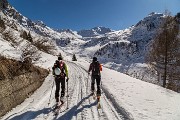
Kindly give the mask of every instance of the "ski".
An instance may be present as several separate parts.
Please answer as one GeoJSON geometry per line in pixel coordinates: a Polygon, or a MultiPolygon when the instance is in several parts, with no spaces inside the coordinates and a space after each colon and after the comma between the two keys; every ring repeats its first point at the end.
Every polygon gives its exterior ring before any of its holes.
{"type": "Polygon", "coordinates": [[[59,112],[64,104],[65,103],[61,103],[61,104],[57,106],[58,107],[54,109],[54,114],[56,117],[59,113],[59,112]]]}
{"type": "Polygon", "coordinates": [[[93,92],[90,94],[92,95],[94,100],[98,99],[97,100],[97,109],[101,109],[100,99],[100,95],[96,95],[96,94],[97,93],[93,92]]]}
{"type": "Polygon", "coordinates": [[[97,103],[98,101],[97,105],[97,109],[101,109],[100,98],[100,96],[97,96],[97,103]]]}
{"type": "Polygon", "coordinates": [[[93,96],[94,101],[96,99],[96,95],[94,91],[93,96]]]}
{"type": "Polygon", "coordinates": [[[95,92],[93,92],[89,95],[91,95],[95,101],[96,98],[96,96],[95,92]]]}
{"type": "Polygon", "coordinates": [[[98,102],[97,107],[97,109],[101,109],[101,105],[100,102],[98,102]]]}

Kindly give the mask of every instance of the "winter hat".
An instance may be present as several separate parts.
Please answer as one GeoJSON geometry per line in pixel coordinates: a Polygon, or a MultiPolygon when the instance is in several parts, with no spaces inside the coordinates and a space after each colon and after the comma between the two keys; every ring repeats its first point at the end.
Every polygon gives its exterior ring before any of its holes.
{"type": "Polygon", "coordinates": [[[93,62],[96,62],[97,61],[97,57],[93,57],[93,62]]]}
{"type": "Polygon", "coordinates": [[[59,55],[58,60],[62,60],[62,56],[60,56],[59,55]]]}

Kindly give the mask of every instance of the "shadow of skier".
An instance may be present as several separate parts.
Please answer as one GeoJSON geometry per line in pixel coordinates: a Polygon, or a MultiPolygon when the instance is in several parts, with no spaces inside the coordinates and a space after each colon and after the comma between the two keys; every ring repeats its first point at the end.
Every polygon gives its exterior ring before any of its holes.
{"type": "Polygon", "coordinates": [[[51,108],[44,108],[44,109],[36,111],[28,111],[19,115],[17,115],[15,114],[19,114],[17,113],[16,113],[12,115],[5,119],[3,120],[29,120],[34,119],[39,115],[44,114],[48,114],[51,110],[51,108]],[[15,117],[11,117],[13,118],[10,117],[13,116],[14,116],[15,117]],[[13,115],[16,115],[17,116],[15,116],[13,115]]]}
{"type": "Polygon", "coordinates": [[[57,120],[71,120],[73,116],[75,116],[79,113],[83,111],[83,109],[87,108],[91,108],[93,106],[97,105],[97,101],[94,102],[90,104],[82,106],[80,109],[78,109],[81,104],[87,99],[90,99],[88,98],[92,95],[88,95],[88,96],[84,98],[76,105],[69,110],[63,115],[58,118],[57,117],[53,119],[55,120],[59,119],[57,120]]]}

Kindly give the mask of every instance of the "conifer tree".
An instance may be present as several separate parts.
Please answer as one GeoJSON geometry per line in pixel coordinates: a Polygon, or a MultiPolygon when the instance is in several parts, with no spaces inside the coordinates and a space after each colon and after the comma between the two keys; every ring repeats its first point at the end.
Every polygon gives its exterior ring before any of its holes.
{"type": "Polygon", "coordinates": [[[5,25],[4,21],[0,19],[0,31],[4,31],[6,27],[5,26],[5,25]]]}
{"type": "Polygon", "coordinates": [[[29,33],[27,35],[27,40],[31,42],[33,42],[32,36],[31,35],[29,30],[29,33]]]}
{"type": "Polygon", "coordinates": [[[63,61],[63,58],[61,53],[59,53],[58,57],[61,57],[63,61]]]}
{"type": "Polygon", "coordinates": [[[161,85],[164,87],[166,87],[174,90],[174,85],[175,87],[177,83],[176,83],[180,76],[179,77],[180,73],[179,67],[180,68],[179,62],[180,56],[180,50],[179,52],[180,46],[180,39],[178,38],[179,30],[179,24],[175,17],[169,16],[167,16],[165,22],[161,28],[159,30],[157,35],[153,41],[152,44],[149,56],[148,57],[148,61],[152,67],[154,69],[158,72],[157,73],[161,75],[163,84],[161,85]]]}
{"type": "Polygon", "coordinates": [[[76,55],[74,54],[73,53],[72,61],[77,61],[76,55]]]}

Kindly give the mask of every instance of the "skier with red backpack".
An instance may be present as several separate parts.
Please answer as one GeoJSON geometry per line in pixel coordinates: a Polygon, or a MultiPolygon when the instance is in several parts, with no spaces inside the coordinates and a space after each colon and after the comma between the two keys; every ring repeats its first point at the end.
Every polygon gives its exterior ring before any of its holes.
{"type": "Polygon", "coordinates": [[[53,67],[52,68],[53,70],[53,74],[55,78],[55,82],[56,88],[55,92],[56,106],[60,105],[59,104],[59,97],[60,85],[61,83],[61,92],[60,101],[62,105],[64,103],[65,93],[65,82],[66,80],[67,83],[69,79],[68,76],[68,71],[67,66],[63,60],[61,55],[60,57],[59,55],[58,60],[56,60],[53,67]],[[65,80],[65,76],[67,79],[65,80]]]}
{"type": "Polygon", "coordinates": [[[96,79],[97,89],[97,95],[98,101],[101,95],[100,83],[101,81],[101,75],[100,71],[102,71],[102,65],[97,61],[97,57],[93,57],[93,62],[90,64],[88,72],[89,75],[92,70],[91,79],[91,92],[94,93],[95,87],[94,89],[95,81],[96,79]]]}

